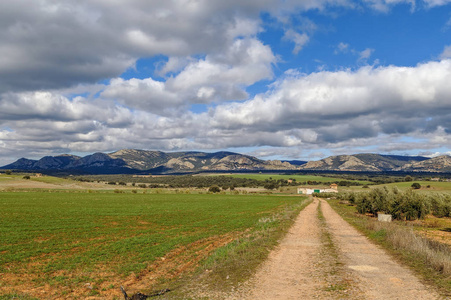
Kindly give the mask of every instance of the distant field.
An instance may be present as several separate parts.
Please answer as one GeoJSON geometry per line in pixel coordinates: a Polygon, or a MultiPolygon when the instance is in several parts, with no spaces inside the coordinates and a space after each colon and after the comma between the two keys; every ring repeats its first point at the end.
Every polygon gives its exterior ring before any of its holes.
{"type": "Polygon", "coordinates": [[[30,180],[39,182],[55,184],[60,184],[60,185],[64,184],[68,184],[73,183],[73,180],[50,176],[44,176],[42,177],[31,177],[31,179],[30,180]]]}
{"type": "Polygon", "coordinates": [[[73,183],[74,181],[70,179],[66,179],[57,177],[50,176],[34,177],[34,174],[27,174],[23,173],[25,174],[16,174],[8,175],[0,174],[0,182],[23,180],[23,177],[26,175],[30,176],[30,179],[27,179],[27,181],[35,182],[39,182],[57,184],[66,184],[73,183]]]}
{"type": "MultiPolygon", "coordinates": [[[[421,186],[420,192],[450,192],[451,194],[451,182],[446,182],[424,181],[412,181],[410,182],[399,182],[387,184],[375,185],[369,187],[372,188],[385,186],[390,187],[397,187],[400,189],[407,189],[411,188],[411,185],[415,182],[419,183],[421,186]]],[[[350,187],[345,189],[348,189],[346,190],[358,191],[362,191],[366,190],[361,188],[363,187],[350,187]]]]}
{"type": "Polygon", "coordinates": [[[116,291],[121,283],[137,281],[146,276],[151,276],[154,270],[164,270],[152,278],[176,276],[185,270],[195,268],[197,262],[203,259],[216,248],[224,245],[256,226],[260,221],[303,201],[302,197],[262,196],[248,195],[134,194],[54,192],[2,192],[0,198],[0,295],[39,289],[48,285],[55,295],[71,294],[82,299],[90,295],[107,297],[110,290],[116,291]]]}
{"type": "Polygon", "coordinates": [[[442,191],[451,192],[451,182],[445,182],[425,181],[412,181],[410,182],[401,182],[390,184],[387,185],[390,186],[396,186],[403,189],[407,188],[411,188],[412,183],[417,182],[421,185],[422,188],[421,191],[442,191]],[[426,187],[430,186],[430,188],[426,187]]]}
{"type": "MultiPolygon", "coordinates": [[[[335,182],[345,180],[345,179],[330,177],[323,176],[307,175],[288,175],[268,174],[235,174],[231,175],[226,175],[229,176],[239,178],[246,178],[258,180],[265,180],[271,178],[276,180],[281,179],[286,179],[284,180],[292,179],[296,179],[297,182],[306,182],[310,181],[325,182],[335,182]]],[[[371,182],[365,181],[356,181],[362,184],[367,184],[371,182]]]]}

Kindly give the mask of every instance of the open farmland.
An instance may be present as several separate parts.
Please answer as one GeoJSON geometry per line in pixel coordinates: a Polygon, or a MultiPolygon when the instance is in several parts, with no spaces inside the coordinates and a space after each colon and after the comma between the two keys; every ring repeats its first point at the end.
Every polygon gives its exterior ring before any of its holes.
{"type": "MultiPolygon", "coordinates": [[[[325,183],[332,182],[336,182],[343,181],[344,179],[333,177],[322,176],[312,175],[293,175],[271,174],[234,174],[229,176],[237,178],[245,178],[258,180],[263,181],[269,179],[277,180],[281,179],[285,180],[294,179],[298,182],[306,182],[311,181],[325,183]]],[[[361,184],[369,184],[372,182],[359,180],[357,182],[361,184]]]]}
{"type": "Polygon", "coordinates": [[[415,182],[420,184],[422,188],[418,190],[421,192],[435,192],[433,191],[440,192],[444,192],[451,193],[451,182],[443,181],[444,182],[432,181],[413,181],[409,182],[399,182],[386,185],[390,187],[395,186],[401,189],[410,189],[412,184],[415,182]]]}
{"type": "Polygon", "coordinates": [[[276,180],[283,179],[287,180],[290,179],[296,179],[296,181],[301,181],[299,182],[308,181],[327,182],[331,181],[335,181],[338,179],[337,178],[321,176],[309,175],[294,175],[272,174],[258,174],[254,173],[256,174],[239,174],[227,175],[229,176],[237,178],[246,178],[260,180],[272,179],[276,180]]]}
{"type": "Polygon", "coordinates": [[[259,220],[276,220],[269,223],[265,222],[265,226],[279,226],[279,221],[271,216],[298,209],[303,199],[299,197],[223,195],[201,194],[130,194],[71,192],[2,192],[0,199],[0,275],[0,295],[12,295],[16,293],[47,299],[63,296],[71,298],[84,298],[90,296],[113,299],[120,294],[118,289],[121,284],[149,291],[156,286],[193,270],[215,250],[254,230],[260,224],[259,220]]]}

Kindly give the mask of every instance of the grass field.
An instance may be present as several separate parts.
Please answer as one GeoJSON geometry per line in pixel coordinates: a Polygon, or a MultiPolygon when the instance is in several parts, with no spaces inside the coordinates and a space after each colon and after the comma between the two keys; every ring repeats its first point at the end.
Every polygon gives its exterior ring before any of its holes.
{"type": "MultiPolygon", "coordinates": [[[[31,295],[44,291],[48,292],[44,298],[50,298],[67,295],[76,298],[95,296],[112,299],[111,294],[124,282],[131,284],[147,280],[146,290],[150,288],[152,283],[157,284],[178,276],[186,271],[194,270],[199,262],[207,258],[213,251],[250,232],[264,220],[278,220],[271,217],[300,204],[304,198],[261,195],[248,195],[134,194],[54,192],[2,192],[0,196],[0,295],[10,295],[27,292],[31,295]]],[[[276,222],[270,226],[278,226],[276,222]]]]}
{"type": "Polygon", "coordinates": [[[396,186],[401,189],[405,189],[410,188],[413,183],[416,182],[420,184],[422,188],[418,191],[425,192],[431,191],[444,192],[451,192],[451,182],[445,182],[425,181],[414,181],[410,182],[400,182],[386,185],[389,186],[396,186]]]}
{"type": "MultiPolygon", "coordinates": [[[[451,193],[451,182],[424,181],[413,181],[409,182],[399,182],[386,184],[376,185],[371,185],[368,187],[373,188],[385,186],[390,187],[396,187],[402,190],[410,189],[412,184],[415,182],[419,183],[421,186],[420,192],[444,192],[451,193]]],[[[366,191],[360,186],[354,186],[350,187],[342,187],[343,190],[355,191],[359,192],[362,191],[366,191]]]]}
{"type": "MultiPolygon", "coordinates": [[[[269,174],[234,174],[232,175],[226,175],[238,178],[246,178],[260,180],[265,180],[271,178],[275,180],[283,179],[287,180],[290,179],[294,179],[298,182],[306,182],[310,181],[323,182],[335,182],[345,180],[343,179],[323,176],[307,175],[291,175],[269,174]]],[[[359,183],[364,184],[368,184],[371,182],[365,181],[358,181],[359,183]]]]}

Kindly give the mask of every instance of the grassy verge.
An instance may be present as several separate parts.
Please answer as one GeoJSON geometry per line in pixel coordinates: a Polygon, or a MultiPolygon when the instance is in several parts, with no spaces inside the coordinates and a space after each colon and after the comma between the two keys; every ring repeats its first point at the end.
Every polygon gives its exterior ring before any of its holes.
{"type": "MultiPolygon", "coordinates": [[[[258,220],[253,229],[244,233],[243,236],[228,244],[218,249],[210,256],[205,260],[194,276],[189,279],[195,282],[187,287],[190,291],[199,290],[199,285],[204,287],[211,292],[203,296],[207,299],[215,298],[215,295],[232,291],[241,283],[250,278],[255,272],[257,268],[267,257],[269,253],[278,243],[292,225],[301,210],[311,203],[311,199],[306,198],[302,202],[286,206],[283,211],[268,217],[262,217],[258,220]]],[[[199,294],[194,292],[193,298],[199,298],[199,294]]]]}
{"type": "Polygon", "coordinates": [[[329,284],[325,289],[325,291],[330,293],[330,298],[342,299],[348,297],[347,292],[350,288],[349,280],[347,278],[345,270],[343,270],[343,264],[340,259],[338,250],[333,240],[321,208],[321,202],[318,204],[317,213],[320,224],[322,245],[321,252],[321,264],[323,265],[320,269],[324,270],[325,281],[329,284]]]}
{"type": "Polygon", "coordinates": [[[437,287],[439,291],[445,296],[451,296],[451,250],[449,246],[437,242],[431,241],[416,234],[412,228],[401,222],[393,222],[391,223],[379,222],[373,218],[371,218],[357,214],[355,207],[341,204],[336,200],[330,200],[329,202],[334,209],[348,222],[378,244],[382,246],[404,264],[408,266],[423,278],[424,281],[437,287]]]}

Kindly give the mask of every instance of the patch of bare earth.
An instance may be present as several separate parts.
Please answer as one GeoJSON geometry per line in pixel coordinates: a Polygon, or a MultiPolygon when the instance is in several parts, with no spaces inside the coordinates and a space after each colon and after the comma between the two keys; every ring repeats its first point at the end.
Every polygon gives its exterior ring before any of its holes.
{"type": "MultiPolygon", "coordinates": [[[[119,288],[122,284],[130,295],[138,292],[151,293],[155,287],[161,285],[160,282],[169,281],[196,269],[199,262],[207,257],[212,251],[229,243],[237,237],[231,233],[225,235],[212,237],[194,242],[188,245],[177,248],[152,263],[143,271],[138,274],[132,274],[125,278],[109,270],[109,266],[98,266],[96,270],[88,273],[77,270],[60,270],[50,274],[42,274],[26,271],[10,273],[0,273],[0,294],[19,292],[40,299],[120,299],[124,298],[119,288]],[[44,282],[39,284],[35,281],[44,275],[50,278],[64,277],[73,282],[69,286],[54,282],[50,284],[44,282]],[[88,277],[95,281],[78,281],[80,277],[88,277]]],[[[31,263],[26,267],[33,269],[42,265],[43,261],[31,263]]]]}

